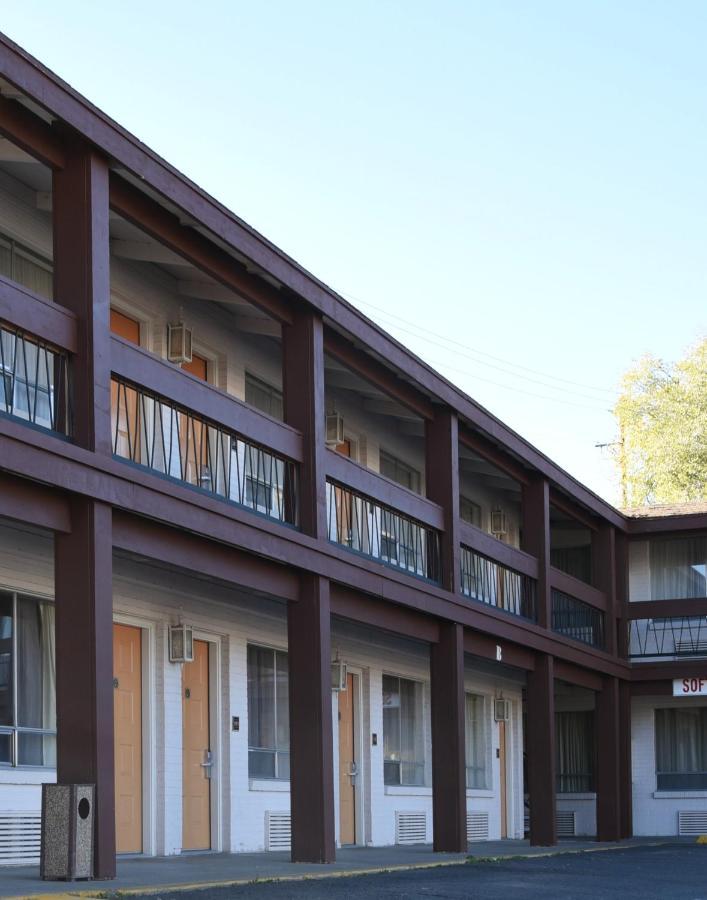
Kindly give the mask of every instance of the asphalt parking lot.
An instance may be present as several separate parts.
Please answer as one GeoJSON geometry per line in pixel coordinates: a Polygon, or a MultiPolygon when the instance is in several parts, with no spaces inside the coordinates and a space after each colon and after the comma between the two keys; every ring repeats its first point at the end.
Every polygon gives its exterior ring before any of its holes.
{"type": "Polygon", "coordinates": [[[466,864],[377,874],[280,882],[266,882],[186,892],[167,892],[149,895],[154,900],[158,897],[162,900],[223,900],[241,897],[258,900],[341,900],[354,897],[387,900],[418,897],[499,900],[521,897],[525,900],[552,900],[599,900],[603,898],[620,898],[629,900],[707,900],[707,845],[667,845],[595,852],[569,853],[545,857],[470,862],[466,864]]]}

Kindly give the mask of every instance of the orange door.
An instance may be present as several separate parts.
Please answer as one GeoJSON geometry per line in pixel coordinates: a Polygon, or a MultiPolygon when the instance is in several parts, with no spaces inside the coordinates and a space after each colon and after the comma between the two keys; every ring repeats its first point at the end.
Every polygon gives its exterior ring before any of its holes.
{"type": "MultiPolygon", "coordinates": [[[[180,451],[182,463],[182,473],[184,480],[191,484],[202,486],[202,477],[208,464],[208,432],[206,426],[196,419],[180,413],[180,451]]],[[[200,380],[207,381],[207,360],[194,353],[191,362],[182,363],[182,369],[200,380]]]]}
{"type": "Polygon", "coordinates": [[[501,838],[508,838],[507,819],[507,783],[506,760],[506,723],[502,721],[498,723],[499,733],[499,767],[500,789],[501,838]]]}
{"type": "MultiPolygon", "coordinates": [[[[111,399],[113,451],[118,456],[140,463],[140,431],[138,421],[138,410],[137,393],[133,388],[111,381],[111,399]]],[[[111,332],[124,339],[138,345],[140,344],[140,323],[115,309],[110,309],[110,322],[111,332]]]]}
{"type": "Polygon", "coordinates": [[[182,849],[187,850],[204,850],[211,848],[210,809],[210,769],[202,764],[210,761],[209,686],[209,645],[206,641],[194,640],[194,661],[183,666],[183,832],[182,849]]]}
{"type": "Polygon", "coordinates": [[[115,770],[116,836],[116,848],[119,853],[142,853],[142,674],[141,629],[116,623],[113,627],[114,681],[114,736],[115,770]]]}
{"type": "Polygon", "coordinates": [[[356,805],[355,773],[357,769],[357,762],[355,750],[355,726],[354,697],[355,675],[347,674],[347,691],[340,691],[338,695],[339,711],[339,793],[340,841],[342,845],[356,844],[356,824],[355,809],[356,805]]]}

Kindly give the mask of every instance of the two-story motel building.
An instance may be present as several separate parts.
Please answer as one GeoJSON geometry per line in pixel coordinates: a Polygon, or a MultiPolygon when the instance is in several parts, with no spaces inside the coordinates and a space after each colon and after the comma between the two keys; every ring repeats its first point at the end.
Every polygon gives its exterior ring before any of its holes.
{"type": "Polygon", "coordinates": [[[472,840],[529,836],[532,844],[553,844],[559,835],[672,835],[707,830],[707,507],[623,514],[589,491],[7,39],[0,42],[0,864],[35,859],[41,784],[56,780],[96,784],[96,873],[113,876],[117,854],[171,855],[189,850],[250,851],[289,847],[294,860],[331,861],[338,846],[433,842],[435,850],[463,851],[472,840]]]}

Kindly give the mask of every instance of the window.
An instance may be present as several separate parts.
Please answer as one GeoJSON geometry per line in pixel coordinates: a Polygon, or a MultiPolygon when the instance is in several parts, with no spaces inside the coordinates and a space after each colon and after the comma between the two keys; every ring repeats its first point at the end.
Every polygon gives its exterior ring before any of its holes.
{"type": "Polygon", "coordinates": [[[656,759],[657,791],[681,790],[707,790],[707,706],[696,708],[656,709],[656,759]]]}
{"type": "Polygon", "coordinates": [[[384,780],[385,785],[424,785],[424,738],[422,720],[422,687],[420,683],[384,674],[383,679],[384,780]]]}
{"type": "Polygon", "coordinates": [[[25,766],[56,767],[56,741],[54,607],[49,603],[12,593],[0,592],[0,766],[25,766]]]}
{"type": "Polygon", "coordinates": [[[53,276],[51,263],[6,236],[0,236],[0,274],[22,285],[35,293],[50,299],[53,299],[53,276]]]}
{"type": "Polygon", "coordinates": [[[707,536],[654,539],[650,541],[650,568],[651,600],[703,598],[707,596],[707,536]]]}
{"type": "Polygon", "coordinates": [[[462,520],[477,527],[481,528],[481,506],[467,497],[460,496],[460,516],[462,520]]]}
{"type": "Polygon", "coordinates": [[[420,473],[410,466],[386,451],[380,450],[380,474],[404,487],[417,493],[420,493],[420,473]]]}
{"type": "Polygon", "coordinates": [[[466,765],[466,787],[472,789],[488,789],[486,758],[486,723],[484,698],[479,695],[467,693],[465,697],[465,743],[466,765]]]}
{"type": "Polygon", "coordinates": [[[23,419],[37,425],[50,429],[55,428],[54,384],[59,371],[60,357],[48,348],[21,334],[0,327],[0,411],[23,419]]]}
{"type": "Polygon", "coordinates": [[[585,793],[594,791],[594,763],[595,755],[594,732],[594,711],[565,711],[556,713],[556,741],[557,793],[585,793]]]}
{"type": "Polygon", "coordinates": [[[282,420],[284,416],[283,407],[283,396],[282,391],[246,371],[245,380],[245,402],[259,410],[277,419],[282,420]]]}
{"type": "Polygon", "coordinates": [[[249,756],[249,777],[289,780],[289,717],[288,660],[287,653],[248,644],[247,661],[249,756]]]}

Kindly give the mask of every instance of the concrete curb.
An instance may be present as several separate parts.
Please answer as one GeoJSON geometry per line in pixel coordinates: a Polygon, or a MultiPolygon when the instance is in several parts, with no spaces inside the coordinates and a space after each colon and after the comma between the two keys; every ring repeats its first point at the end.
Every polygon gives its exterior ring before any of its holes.
{"type": "Polygon", "coordinates": [[[632,844],[618,843],[606,846],[577,848],[565,847],[554,848],[539,852],[524,852],[493,856],[476,856],[469,854],[454,860],[379,866],[375,867],[295,874],[271,875],[237,879],[139,886],[113,890],[105,889],[72,890],[59,893],[45,893],[39,892],[3,897],[2,900],[97,900],[140,896],[153,896],[164,893],[177,893],[253,885],[263,883],[296,882],[334,878],[344,878],[404,871],[423,870],[463,865],[470,865],[526,859],[540,859],[564,855],[574,855],[651,847],[667,846],[676,843],[673,838],[648,843],[632,844]]]}

